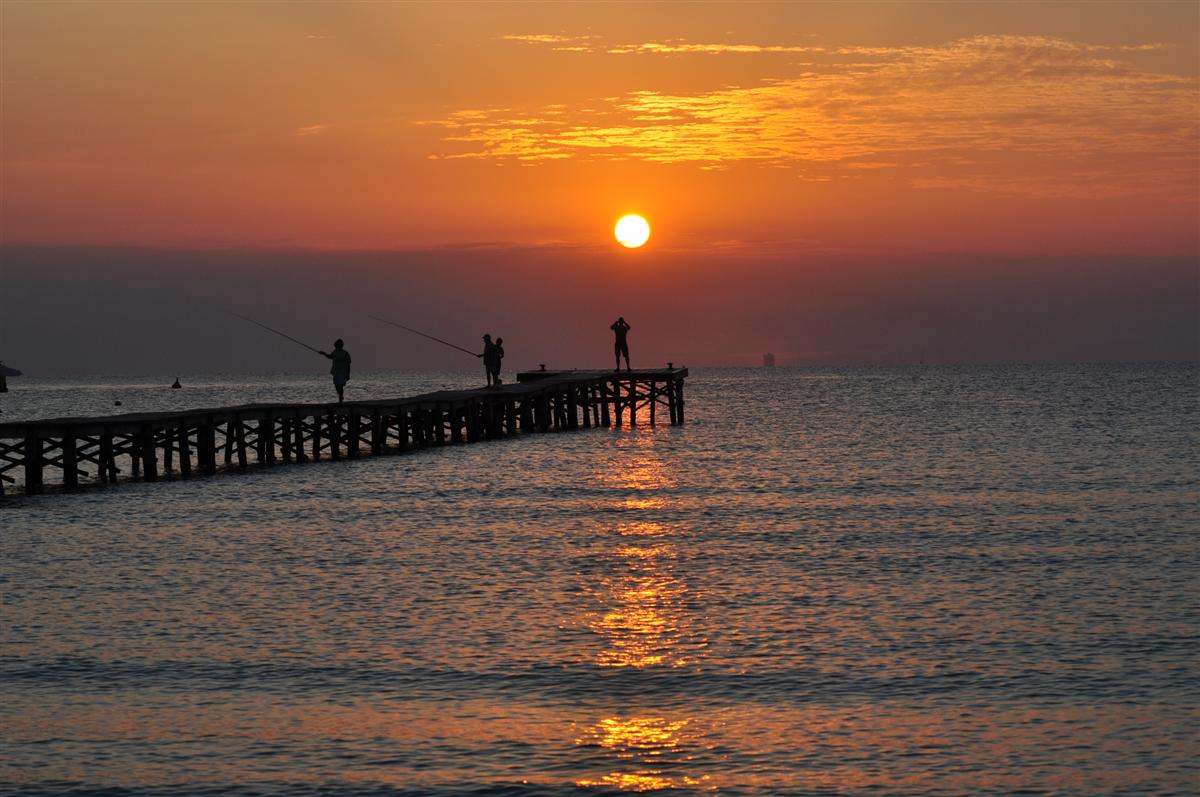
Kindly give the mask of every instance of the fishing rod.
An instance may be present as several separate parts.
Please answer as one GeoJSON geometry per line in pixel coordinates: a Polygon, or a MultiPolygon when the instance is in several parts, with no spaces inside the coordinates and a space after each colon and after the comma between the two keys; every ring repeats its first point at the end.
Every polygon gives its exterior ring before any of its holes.
{"type": "Polygon", "coordinates": [[[472,356],[478,356],[476,352],[473,352],[457,345],[428,334],[398,323],[369,314],[369,317],[381,322],[440,343],[463,352],[472,356]]]}
{"type": "Polygon", "coordinates": [[[231,315],[235,316],[295,343],[317,354],[323,354],[320,351],[280,331],[260,322],[246,316],[230,311],[226,311],[231,315]]]}

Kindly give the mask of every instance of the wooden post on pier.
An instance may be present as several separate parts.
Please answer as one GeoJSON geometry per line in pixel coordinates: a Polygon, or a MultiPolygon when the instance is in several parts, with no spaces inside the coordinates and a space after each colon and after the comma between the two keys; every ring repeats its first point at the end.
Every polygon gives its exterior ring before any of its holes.
{"type": "Polygon", "coordinates": [[[340,460],[341,456],[340,446],[341,430],[340,420],[332,406],[327,413],[327,428],[329,443],[329,447],[331,459],[335,461],[340,460]]]}
{"type": "Polygon", "coordinates": [[[245,435],[245,421],[239,417],[234,422],[235,430],[236,451],[240,469],[246,469],[248,462],[245,435]]]}
{"type": "Polygon", "coordinates": [[[64,430],[61,445],[63,477],[63,484],[67,489],[78,487],[78,458],[77,441],[73,432],[69,430],[64,430]]]}
{"type": "Polygon", "coordinates": [[[116,482],[117,477],[113,447],[113,435],[106,430],[100,435],[99,462],[99,475],[102,483],[116,482]]]}
{"type": "Polygon", "coordinates": [[[612,378],[612,390],[613,400],[616,418],[616,425],[619,429],[623,426],[624,410],[624,400],[622,393],[619,377],[612,378]]]}
{"type": "Polygon", "coordinates": [[[292,427],[293,419],[289,417],[282,417],[280,420],[279,435],[278,440],[281,458],[284,463],[290,463],[292,460],[293,440],[292,427]]]}
{"type": "Polygon", "coordinates": [[[347,436],[348,456],[355,459],[359,453],[361,415],[358,411],[352,409],[347,419],[347,436]]]}
{"type": "Polygon", "coordinates": [[[143,422],[140,434],[140,449],[144,481],[152,482],[158,480],[158,461],[155,437],[153,427],[150,422],[143,422]]]}
{"type": "Polygon", "coordinates": [[[293,450],[296,463],[302,463],[307,461],[307,457],[304,446],[304,422],[302,417],[298,414],[291,419],[291,426],[290,431],[293,438],[293,450]]]}
{"type": "Polygon", "coordinates": [[[180,419],[177,428],[177,432],[179,451],[179,457],[180,473],[182,477],[189,477],[191,474],[191,454],[189,436],[189,427],[185,419],[180,419]]]}
{"type": "Polygon", "coordinates": [[[216,473],[216,428],[211,419],[205,419],[198,428],[197,435],[197,446],[200,471],[208,476],[216,473]]]}
{"type": "Polygon", "coordinates": [[[382,410],[377,407],[372,409],[371,420],[371,449],[372,455],[378,455],[382,453],[383,449],[383,431],[382,410]]]}
{"type": "Polygon", "coordinates": [[[43,452],[41,438],[31,429],[26,432],[24,451],[24,467],[25,489],[26,494],[35,494],[41,491],[43,480],[43,467],[42,458],[43,452]]]}
{"type": "Polygon", "coordinates": [[[265,417],[259,421],[259,464],[275,465],[276,455],[276,439],[275,428],[276,420],[273,413],[268,411],[265,417]]]}

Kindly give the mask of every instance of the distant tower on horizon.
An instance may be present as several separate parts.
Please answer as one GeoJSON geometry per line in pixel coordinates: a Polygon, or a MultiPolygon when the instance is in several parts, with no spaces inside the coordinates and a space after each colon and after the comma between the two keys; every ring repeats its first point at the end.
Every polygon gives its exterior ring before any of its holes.
{"type": "Polygon", "coordinates": [[[775,355],[769,352],[763,355],[763,367],[768,368],[774,368],[776,364],[775,355]]]}

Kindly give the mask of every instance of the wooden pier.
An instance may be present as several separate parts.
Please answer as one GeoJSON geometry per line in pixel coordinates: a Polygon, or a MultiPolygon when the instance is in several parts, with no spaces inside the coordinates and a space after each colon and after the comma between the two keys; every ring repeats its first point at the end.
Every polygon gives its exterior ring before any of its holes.
{"type": "Polygon", "coordinates": [[[0,423],[0,496],[8,485],[21,485],[26,494],[35,494],[52,485],[71,490],[87,484],[115,484],[122,480],[152,481],[214,474],[221,470],[242,470],[254,464],[262,466],[398,453],[413,449],[497,439],[517,434],[656,423],[683,424],[685,416],[684,383],[688,369],[671,367],[656,370],[612,371],[531,371],[518,374],[517,383],[496,388],[444,391],[404,398],[322,404],[257,404],[220,408],[0,423]]]}

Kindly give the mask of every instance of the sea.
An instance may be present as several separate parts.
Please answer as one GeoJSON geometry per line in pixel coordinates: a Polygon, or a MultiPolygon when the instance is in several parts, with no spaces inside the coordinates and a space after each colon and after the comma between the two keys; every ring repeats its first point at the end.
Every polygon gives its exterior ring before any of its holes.
{"type": "MultiPolygon", "coordinates": [[[[687,425],[586,430],[181,480],[0,500],[0,793],[7,795],[257,795],[528,796],[646,794],[803,795],[1200,794],[1200,377],[1196,363],[1166,364],[693,369],[687,383],[687,425]]],[[[10,379],[0,420],[330,398],[327,375],[183,377],[183,390],[169,390],[173,374],[141,379],[10,379]]],[[[348,396],[373,398],[479,384],[477,374],[356,374],[348,396]]]]}

